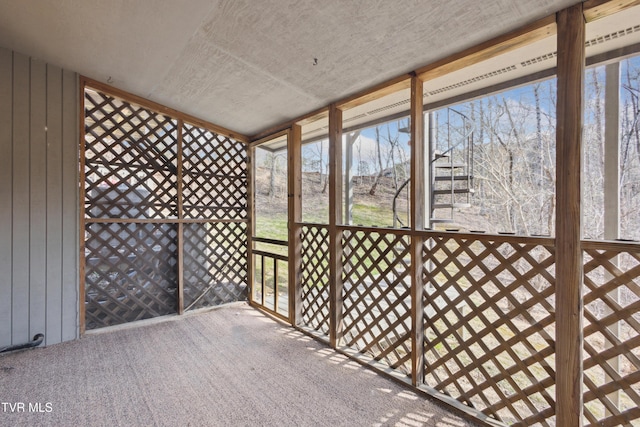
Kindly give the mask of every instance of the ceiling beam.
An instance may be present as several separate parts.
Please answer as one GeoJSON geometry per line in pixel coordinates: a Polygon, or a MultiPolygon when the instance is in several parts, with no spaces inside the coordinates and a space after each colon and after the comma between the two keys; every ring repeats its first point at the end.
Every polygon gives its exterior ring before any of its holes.
{"type": "Polygon", "coordinates": [[[588,0],[583,3],[584,12],[584,16],[587,23],[613,14],[634,6],[640,5],[640,0],[588,0]]]}
{"type": "Polygon", "coordinates": [[[410,74],[405,74],[382,83],[343,99],[337,102],[336,106],[342,110],[347,110],[356,107],[402,90],[410,88],[412,75],[410,74]]]}
{"type": "MultiPolygon", "coordinates": [[[[249,144],[253,147],[261,145],[274,139],[284,137],[288,138],[289,136],[290,130],[291,129],[287,128],[280,131],[271,134],[262,138],[256,140],[252,140],[249,144]]],[[[268,147],[261,147],[270,151],[272,151],[268,147]]]]}
{"type": "Polygon", "coordinates": [[[551,15],[519,29],[497,37],[448,57],[442,59],[417,70],[416,73],[423,81],[431,80],[462,69],[480,62],[482,62],[553,35],[556,33],[556,26],[555,15],[551,15]]]}
{"type": "Polygon", "coordinates": [[[293,125],[298,125],[303,126],[307,124],[315,122],[315,121],[327,118],[329,114],[329,107],[324,107],[322,108],[311,112],[280,124],[273,126],[262,131],[261,132],[250,137],[250,141],[254,142],[258,140],[269,139],[275,134],[289,128],[293,125]]]}

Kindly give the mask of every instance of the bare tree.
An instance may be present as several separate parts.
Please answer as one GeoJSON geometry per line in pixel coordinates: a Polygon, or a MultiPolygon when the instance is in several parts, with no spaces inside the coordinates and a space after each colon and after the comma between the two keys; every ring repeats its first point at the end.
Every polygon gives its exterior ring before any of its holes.
{"type": "Polygon", "coordinates": [[[380,134],[380,130],[377,125],[375,128],[375,133],[376,149],[378,165],[378,173],[374,180],[374,181],[369,191],[369,195],[374,196],[379,182],[384,173],[382,159],[382,150],[380,134]]]}

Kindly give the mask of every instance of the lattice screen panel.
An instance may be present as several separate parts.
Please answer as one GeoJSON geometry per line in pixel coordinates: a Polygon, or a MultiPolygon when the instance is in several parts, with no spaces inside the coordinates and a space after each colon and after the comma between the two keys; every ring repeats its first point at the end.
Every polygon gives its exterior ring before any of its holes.
{"type": "Polygon", "coordinates": [[[198,224],[184,224],[184,299],[185,309],[192,309],[218,305],[241,300],[246,300],[248,296],[246,223],[198,223],[198,224]]]}
{"type": "Polygon", "coordinates": [[[343,232],[343,343],[407,375],[410,374],[411,343],[410,338],[411,325],[410,278],[410,240],[408,236],[389,233],[367,233],[349,230],[343,232]]]}
{"type": "Polygon", "coordinates": [[[583,242],[585,258],[584,273],[584,391],[584,413],[586,426],[612,426],[616,425],[633,426],[640,426],[640,245],[619,244],[617,248],[608,243],[583,242]]]}
{"type": "Polygon", "coordinates": [[[183,164],[184,172],[183,183],[184,202],[183,200],[185,218],[245,219],[248,213],[247,208],[247,164],[246,149],[244,144],[201,128],[196,127],[185,124],[183,128],[183,164]]]}
{"type": "Polygon", "coordinates": [[[167,224],[99,224],[95,223],[86,225],[85,303],[86,329],[91,329],[119,324],[176,312],[177,234],[175,225],[167,224]]]}
{"type": "Polygon", "coordinates": [[[84,195],[86,229],[85,284],[85,328],[90,329],[177,312],[179,299],[176,293],[181,274],[184,284],[184,308],[191,309],[247,299],[247,250],[246,221],[247,215],[247,157],[245,144],[150,110],[90,88],[85,88],[85,137],[82,162],[85,174],[84,195]],[[179,242],[183,242],[183,257],[178,257],[179,242]],[[184,235],[177,235],[181,227],[184,235]]]}
{"type": "Polygon", "coordinates": [[[329,271],[328,267],[329,239],[328,228],[323,226],[306,225],[302,226],[302,267],[302,321],[304,325],[309,327],[328,336],[329,332],[329,271]]]}
{"type": "Polygon", "coordinates": [[[170,118],[92,90],[85,90],[85,169],[86,179],[85,216],[91,218],[177,218],[177,121],[170,118]]]}
{"type": "Polygon", "coordinates": [[[425,384],[508,424],[527,426],[555,426],[555,396],[555,290],[554,251],[551,242],[536,244],[529,238],[526,243],[515,238],[493,241],[486,239],[470,239],[455,235],[429,238],[424,245],[425,384]]]}

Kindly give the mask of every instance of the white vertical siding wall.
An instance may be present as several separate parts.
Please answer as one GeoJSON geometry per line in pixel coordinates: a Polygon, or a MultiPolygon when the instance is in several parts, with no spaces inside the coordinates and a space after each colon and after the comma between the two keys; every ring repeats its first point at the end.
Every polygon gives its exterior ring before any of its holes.
{"type": "Polygon", "coordinates": [[[74,339],[78,337],[78,79],[76,74],[0,47],[0,347],[28,342],[38,333],[44,333],[46,345],[74,339]]]}

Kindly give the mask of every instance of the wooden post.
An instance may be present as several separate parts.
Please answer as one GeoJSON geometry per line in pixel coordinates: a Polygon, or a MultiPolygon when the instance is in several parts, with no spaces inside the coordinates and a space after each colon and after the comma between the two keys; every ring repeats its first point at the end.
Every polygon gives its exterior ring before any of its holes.
{"type": "MultiPolygon", "coordinates": [[[[248,299],[251,305],[253,302],[255,279],[255,269],[253,251],[253,243],[252,239],[255,234],[255,217],[254,200],[255,188],[253,162],[255,150],[251,145],[247,145],[247,216],[248,220],[247,225],[247,275],[248,299]]],[[[264,271],[264,266],[262,266],[262,270],[264,271]]]]}
{"type": "Polygon", "coordinates": [[[184,314],[184,225],[183,220],[184,216],[183,195],[183,133],[184,123],[180,118],[177,123],[178,128],[177,149],[177,202],[178,234],[177,238],[178,252],[177,275],[178,279],[177,312],[180,315],[184,314]]]}
{"type": "MultiPolygon", "coordinates": [[[[423,81],[414,75],[411,80],[410,116],[411,162],[411,185],[410,189],[411,215],[411,226],[413,231],[420,231],[425,229],[425,157],[424,134],[423,95],[423,81]]],[[[411,328],[412,358],[412,385],[417,386],[422,385],[424,378],[424,336],[423,284],[422,279],[423,265],[422,258],[424,239],[414,233],[411,239],[411,316],[412,324],[411,328]]]]}
{"type": "Polygon", "coordinates": [[[289,212],[288,217],[288,238],[289,244],[288,248],[289,282],[289,318],[292,325],[298,325],[302,319],[302,302],[301,263],[302,256],[301,249],[301,228],[299,224],[302,222],[302,188],[301,147],[301,125],[293,124],[288,137],[288,181],[288,208],[289,212]]]}
{"type": "Polygon", "coordinates": [[[329,109],[329,233],[330,315],[330,344],[334,349],[338,346],[342,337],[342,246],[342,231],[336,226],[342,223],[342,205],[341,201],[342,185],[342,111],[332,104],[329,109]]]}
{"type": "Polygon", "coordinates": [[[620,72],[619,61],[606,65],[606,78],[604,112],[605,116],[604,139],[604,239],[611,240],[619,238],[619,218],[620,214],[619,163],[619,88],[620,72]]]}
{"type": "MultiPolygon", "coordinates": [[[[613,240],[619,238],[620,222],[620,180],[619,163],[620,159],[619,152],[619,106],[620,62],[615,62],[606,65],[606,77],[604,111],[605,118],[604,133],[604,240],[613,240]]],[[[621,355],[607,361],[611,367],[616,373],[620,373],[621,355]]],[[[620,392],[616,391],[606,396],[617,408],[620,403],[620,392]]],[[[620,337],[620,322],[615,322],[607,327],[616,337],[620,337]]],[[[608,294],[616,302],[620,303],[620,288],[616,288],[608,294]]],[[[610,348],[616,344],[605,339],[605,347],[610,348]]],[[[605,278],[606,282],[613,279],[612,275],[606,271],[605,278]]],[[[615,265],[620,264],[617,256],[610,260],[615,265]]],[[[608,314],[613,313],[609,306],[605,306],[608,314]]],[[[613,380],[610,375],[605,375],[608,382],[613,380]]],[[[606,414],[611,414],[609,410],[606,414]]]]}
{"type": "Polygon", "coordinates": [[[558,33],[557,84],[557,178],[556,197],[557,201],[556,222],[556,421],[558,426],[574,427],[583,425],[583,302],[582,298],[583,266],[581,246],[581,172],[584,68],[585,64],[585,23],[581,3],[559,12],[557,16],[558,33]]]}
{"type": "Polygon", "coordinates": [[[78,95],[79,95],[78,121],[79,129],[79,153],[80,159],[78,179],[79,177],[79,226],[80,230],[78,234],[79,240],[79,273],[79,335],[82,336],[86,333],[86,306],[85,302],[86,296],[86,267],[85,244],[86,227],[85,218],[86,181],[85,162],[86,143],[85,140],[86,136],[85,131],[85,93],[86,81],[80,78],[78,95]]]}

